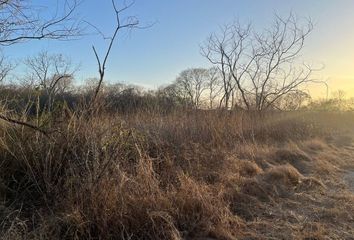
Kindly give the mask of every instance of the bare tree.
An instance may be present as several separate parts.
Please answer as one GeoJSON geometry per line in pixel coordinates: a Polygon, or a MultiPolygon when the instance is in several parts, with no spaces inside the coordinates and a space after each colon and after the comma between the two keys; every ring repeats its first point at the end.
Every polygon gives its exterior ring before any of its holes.
{"type": "Polygon", "coordinates": [[[208,69],[198,68],[194,68],[186,70],[185,70],[180,73],[175,82],[175,83],[179,88],[180,90],[193,105],[197,108],[201,107],[203,94],[208,88],[208,83],[207,83],[209,75],[209,71],[208,69]]]}
{"type": "Polygon", "coordinates": [[[0,83],[4,82],[5,78],[9,75],[10,71],[14,69],[14,65],[10,63],[6,57],[0,52],[0,83]]]}
{"type": "MultiPolygon", "coordinates": [[[[77,0],[58,0],[51,14],[49,9],[43,9],[43,7],[37,6],[30,0],[0,0],[0,46],[7,46],[32,40],[50,39],[63,40],[68,40],[76,37],[82,35],[82,28],[81,24],[74,15],[78,4],[77,0]]],[[[40,128],[29,123],[13,119],[0,113],[0,119],[16,125],[21,125],[33,129],[46,135],[48,132],[40,128]]],[[[2,61],[1,69],[5,69],[2,73],[2,80],[7,74],[9,68],[3,67],[7,65],[2,61]]]]}
{"type": "Polygon", "coordinates": [[[201,53],[219,70],[222,77],[223,87],[223,95],[220,102],[220,107],[223,103],[226,109],[228,109],[230,100],[234,86],[233,80],[231,72],[232,68],[229,63],[228,58],[232,55],[237,58],[239,58],[238,53],[237,55],[234,48],[237,48],[235,40],[236,34],[238,34],[239,41],[238,46],[244,41],[244,39],[249,32],[248,28],[246,32],[237,31],[237,27],[240,25],[230,24],[221,27],[220,35],[214,34],[210,35],[204,44],[201,48],[201,53]]]}
{"type": "Polygon", "coordinates": [[[217,98],[219,98],[222,91],[222,82],[220,77],[219,70],[215,67],[208,69],[206,84],[208,93],[209,103],[209,108],[212,109],[214,108],[214,104],[217,98]]]}
{"type": "Polygon", "coordinates": [[[272,26],[261,33],[254,32],[250,24],[242,27],[238,22],[223,26],[220,34],[212,34],[202,47],[202,53],[213,65],[217,66],[223,76],[226,107],[231,92],[236,91],[240,96],[243,106],[247,109],[253,109],[261,111],[270,107],[280,98],[284,95],[298,91],[299,87],[306,83],[315,82],[317,81],[311,78],[315,69],[310,65],[299,62],[299,55],[304,45],[305,40],[314,28],[310,20],[303,24],[299,24],[300,21],[291,13],[288,18],[282,18],[275,15],[275,20],[272,26]]]}
{"type": "Polygon", "coordinates": [[[311,97],[310,94],[304,91],[300,90],[295,90],[281,97],[273,104],[274,108],[284,110],[297,110],[304,106],[305,103],[311,101],[311,97]]]}
{"type": "Polygon", "coordinates": [[[72,82],[75,70],[72,66],[70,59],[66,58],[61,54],[50,54],[46,51],[42,51],[37,55],[33,57],[30,57],[25,60],[25,63],[29,70],[30,74],[30,79],[32,79],[34,85],[40,90],[44,91],[48,98],[46,105],[48,111],[50,112],[56,95],[65,91],[72,82]]]}
{"type": "Polygon", "coordinates": [[[158,98],[163,100],[168,103],[171,107],[176,106],[180,106],[187,107],[191,106],[191,102],[188,99],[185,93],[180,88],[176,83],[173,83],[166,86],[162,87],[157,90],[156,95],[158,98]]]}
{"type": "Polygon", "coordinates": [[[106,40],[108,40],[108,47],[104,54],[102,58],[99,55],[95,47],[96,46],[92,46],[97,62],[99,75],[99,80],[90,105],[94,104],[100,91],[102,83],[104,79],[107,62],[112,49],[114,43],[117,37],[119,32],[124,29],[130,29],[139,27],[139,21],[135,16],[130,16],[124,19],[121,19],[121,15],[135,3],[133,2],[119,9],[116,4],[114,0],[112,0],[112,6],[115,14],[116,20],[115,28],[111,37],[106,37],[98,28],[91,24],[102,36],[106,40]]]}
{"type": "Polygon", "coordinates": [[[52,15],[48,14],[51,10],[43,7],[37,6],[30,0],[0,0],[0,45],[6,46],[30,40],[51,39],[67,40],[82,34],[82,30],[80,22],[75,18],[74,14],[78,4],[76,0],[64,0],[58,1],[56,5],[52,11],[52,15]]]}

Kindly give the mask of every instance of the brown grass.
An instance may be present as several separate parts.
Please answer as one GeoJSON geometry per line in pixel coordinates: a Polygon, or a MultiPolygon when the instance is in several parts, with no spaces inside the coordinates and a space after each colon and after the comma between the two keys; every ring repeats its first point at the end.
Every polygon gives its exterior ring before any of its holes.
{"type": "Polygon", "coordinates": [[[352,115],[336,115],[332,113],[277,113],[260,116],[244,113],[206,112],[190,112],[165,115],[141,113],[119,117],[102,114],[89,120],[78,113],[55,127],[59,129],[48,138],[31,130],[1,123],[0,135],[0,239],[272,239],[324,239],[327,233],[333,238],[344,239],[354,232],[354,228],[347,213],[354,210],[353,204],[349,201],[353,196],[344,183],[339,182],[340,169],[351,164],[349,159],[354,156],[354,151],[347,147],[351,145],[349,129],[353,126],[352,115]],[[330,121],[322,121],[326,116],[330,121]]]}

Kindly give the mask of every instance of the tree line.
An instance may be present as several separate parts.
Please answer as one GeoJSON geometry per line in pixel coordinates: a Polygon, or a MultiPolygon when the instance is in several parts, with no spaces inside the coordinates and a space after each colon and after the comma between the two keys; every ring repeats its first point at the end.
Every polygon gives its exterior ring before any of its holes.
{"type": "MultiPolygon", "coordinates": [[[[262,30],[255,29],[251,24],[242,24],[237,21],[221,26],[219,30],[211,34],[200,46],[201,55],[210,62],[209,68],[192,68],[183,70],[171,84],[152,91],[143,91],[139,88],[120,84],[108,84],[105,79],[106,67],[116,40],[121,31],[149,27],[141,25],[138,18],[134,16],[123,17],[133,4],[124,3],[119,7],[115,0],[111,0],[115,21],[112,25],[112,34],[108,37],[94,24],[79,20],[76,14],[79,3],[75,0],[66,0],[58,1],[52,14],[34,5],[33,1],[15,0],[0,1],[0,23],[2,27],[0,34],[0,44],[1,48],[30,41],[46,39],[57,40],[69,40],[85,36],[85,29],[92,28],[106,43],[106,49],[98,49],[92,45],[93,55],[97,63],[98,76],[87,84],[79,87],[74,84],[76,68],[64,54],[51,54],[44,51],[23,61],[26,67],[26,76],[17,82],[17,86],[5,85],[6,79],[15,77],[13,73],[14,67],[5,56],[0,56],[0,66],[1,100],[4,105],[14,107],[9,110],[21,108],[23,112],[42,112],[51,113],[59,105],[65,105],[71,108],[84,105],[90,115],[98,110],[103,102],[110,110],[131,111],[136,106],[163,111],[177,108],[192,109],[218,109],[251,111],[282,110],[297,110],[311,99],[307,90],[308,84],[326,83],[315,77],[314,73],[322,69],[302,61],[301,56],[305,43],[313,30],[312,20],[298,18],[292,13],[285,17],[275,15],[270,26],[262,30]]],[[[9,120],[8,116],[1,114],[2,120],[9,120]]]]}

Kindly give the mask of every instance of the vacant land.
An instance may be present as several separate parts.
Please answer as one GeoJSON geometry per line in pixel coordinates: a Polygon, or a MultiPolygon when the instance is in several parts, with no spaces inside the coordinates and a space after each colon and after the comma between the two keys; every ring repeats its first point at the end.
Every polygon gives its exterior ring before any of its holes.
{"type": "Polygon", "coordinates": [[[354,235],[354,146],[352,141],[354,125],[354,113],[306,112],[293,112],[254,114],[242,112],[191,111],[165,114],[139,113],[114,116],[103,113],[87,119],[84,114],[74,113],[56,117],[56,124],[50,127],[55,130],[46,136],[30,129],[1,122],[0,137],[0,239],[351,239],[354,235]]]}

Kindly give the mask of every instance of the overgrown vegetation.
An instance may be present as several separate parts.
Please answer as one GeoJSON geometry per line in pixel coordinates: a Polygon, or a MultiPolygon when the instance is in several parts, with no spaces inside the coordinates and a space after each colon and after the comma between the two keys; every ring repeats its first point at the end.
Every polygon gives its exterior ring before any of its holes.
{"type": "MultiPolygon", "coordinates": [[[[192,110],[188,113],[180,111],[166,114],[140,112],[114,115],[103,112],[89,119],[79,111],[70,113],[69,117],[55,124],[56,131],[47,136],[27,128],[1,123],[1,228],[2,239],[196,239],[200,238],[235,239],[260,238],[264,236],[280,238],[303,238],[307,236],[319,239],[327,234],[334,237],[343,238],[350,236],[353,231],[348,213],[354,207],[349,201],[342,205],[334,203],[330,209],[321,207],[321,201],[334,201],[333,196],[321,194],[328,191],[337,172],[336,168],[351,163],[340,158],[346,146],[352,145],[348,130],[353,129],[353,114],[297,112],[289,113],[270,113],[262,115],[238,112],[197,111],[192,110]],[[340,217],[340,227],[347,227],[347,231],[339,231],[337,226],[332,225],[331,217],[340,217]],[[310,207],[294,209],[291,204],[302,204],[309,200],[310,207]],[[320,203],[310,201],[316,195],[320,203]],[[304,223],[301,219],[302,215],[308,217],[304,223]],[[324,217],[314,216],[315,211],[324,217]]],[[[339,198],[348,200],[354,197],[348,193],[342,192],[339,198]]]]}
{"type": "MultiPolygon", "coordinates": [[[[73,84],[76,68],[61,54],[51,54],[45,51],[25,60],[28,74],[11,85],[7,80],[14,67],[4,56],[0,60],[0,239],[78,239],[333,239],[350,239],[354,234],[353,216],[354,204],[353,182],[354,156],[353,135],[354,117],[352,100],[345,99],[342,92],[328,100],[313,100],[303,88],[303,84],[322,82],[312,79],[312,73],[317,70],[311,66],[298,64],[298,55],[313,27],[310,21],[300,25],[294,14],[284,19],[276,15],[273,25],[260,34],[253,31],[250,25],[243,27],[238,23],[229,24],[208,38],[202,51],[214,67],[209,69],[195,68],[182,71],[173,83],[160,89],[148,91],[136,86],[107,83],[104,78],[106,65],[116,38],[122,30],[141,27],[136,17],[120,18],[131,5],[120,7],[112,0],[115,20],[115,28],[111,37],[104,36],[97,26],[87,23],[109,42],[103,56],[93,47],[98,66],[99,79],[88,79],[86,84],[77,87],[73,84]]],[[[53,16],[41,15],[41,11],[24,0],[0,1],[0,46],[6,46],[31,40],[50,39],[68,40],[82,35],[81,23],[73,16],[79,3],[65,0],[62,9],[58,5],[53,16]]]]}

